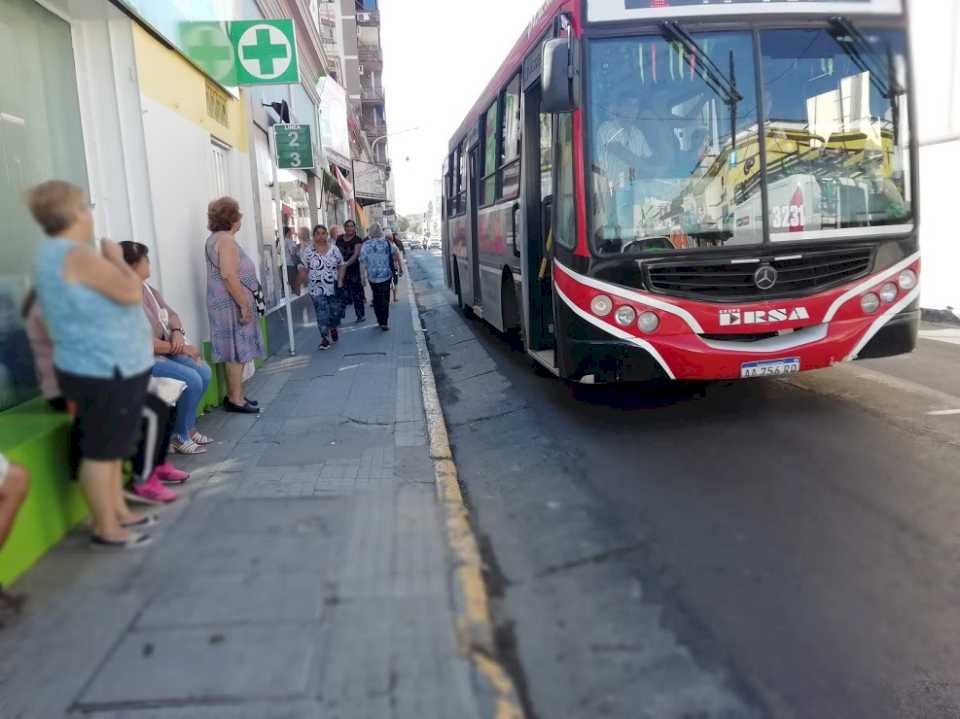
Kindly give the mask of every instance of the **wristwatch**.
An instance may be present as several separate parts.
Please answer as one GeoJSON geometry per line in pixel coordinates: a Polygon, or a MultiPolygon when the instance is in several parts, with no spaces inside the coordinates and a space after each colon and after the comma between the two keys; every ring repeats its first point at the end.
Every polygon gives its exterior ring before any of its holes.
{"type": "Polygon", "coordinates": [[[174,328],[170,330],[171,334],[175,332],[178,332],[182,334],[183,336],[184,332],[182,328],[174,328]]]}

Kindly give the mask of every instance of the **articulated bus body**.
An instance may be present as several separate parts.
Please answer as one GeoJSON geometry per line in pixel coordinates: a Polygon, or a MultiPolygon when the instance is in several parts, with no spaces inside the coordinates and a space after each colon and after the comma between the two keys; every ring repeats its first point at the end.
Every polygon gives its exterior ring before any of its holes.
{"type": "Polygon", "coordinates": [[[444,164],[443,251],[445,279],[461,305],[503,331],[521,330],[527,352],[562,378],[590,383],[666,378],[704,380],[792,374],[855,359],[908,353],[915,348],[919,322],[918,172],[906,7],[901,0],[732,0],[552,0],[544,5],[452,138],[444,164]]]}

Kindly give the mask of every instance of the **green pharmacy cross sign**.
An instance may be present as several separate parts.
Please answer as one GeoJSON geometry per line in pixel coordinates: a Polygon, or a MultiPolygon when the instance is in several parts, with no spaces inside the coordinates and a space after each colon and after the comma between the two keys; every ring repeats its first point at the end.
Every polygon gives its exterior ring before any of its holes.
{"type": "Polygon", "coordinates": [[[274,125],[277,167],[283,169],[314,169],[311,132],[310,125],[294,124],[274,125]]]}
{"type": "Polygon", "coordinates": [[[292,19],[276,20],[236,21],[229,23],[230,38],[234,53],[237,84],[243,85],[299,83],[295,33],[292,19]]]}

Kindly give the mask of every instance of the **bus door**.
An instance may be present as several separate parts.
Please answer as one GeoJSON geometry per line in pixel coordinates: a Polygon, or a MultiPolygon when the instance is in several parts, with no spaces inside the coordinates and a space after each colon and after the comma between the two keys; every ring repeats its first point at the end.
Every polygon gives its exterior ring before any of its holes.
{"type": "Polygon", "coordinates": [[[553,200],[553,115],[541,113],[541,85],[537,80],[526,89],[524,97],[524,123],[523,130],[525,159],[524,205],[526,216],[526,241],[523,273],[527,302],[527,334],[529,349],[535,351],[549,350],[555,348],[553,316],[551,225],[553,200]]]}
{"type": "Polygon", "coordinates": [[[479,188],[480,184],[479,169],[480,143],[471,146],[469,152],[469,190],[468,194],[469,240],[469,259],[472,272],[471,280],[472,292],[471,297],[464,297],[464,302],[473,308],[482,307],[482,291],[480,277],[478,222],[479,188]]]}

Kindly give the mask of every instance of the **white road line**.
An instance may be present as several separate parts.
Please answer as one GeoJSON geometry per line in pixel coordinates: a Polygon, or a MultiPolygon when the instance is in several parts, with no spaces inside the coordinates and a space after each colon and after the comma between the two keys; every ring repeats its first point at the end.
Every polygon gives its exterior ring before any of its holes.
{"type": "Polygon", "coordinates": [[[960,415],[960,409],[951,409],[947,410],[942,410],[932,411],[927,413],[928,416],[945,416],[960,415]]]}
{"type": "Polygon", "coordinates": [[[347,371],[353,369],[360,367],[363,364],[351,364],[353,365],[349,365],[339,368],[338,371],[339,372],[347,371]]]}
{"type": "Polygon", "coordinates": [[[922,330],[919,334],[921,338],[950,344],[960,345],[960,329],[942,329],[940,330],[922,330]]]}
{"type": "Polygon", "coordinates": [[[960,398],[931,388],[924,385],[867,368],[861,365],[851,363],[837,366],[850,372],[861,379],[872,381],[892,389],[899,390],[913,395],[920,396],[942,407],[960,407],[960,398]]]}

